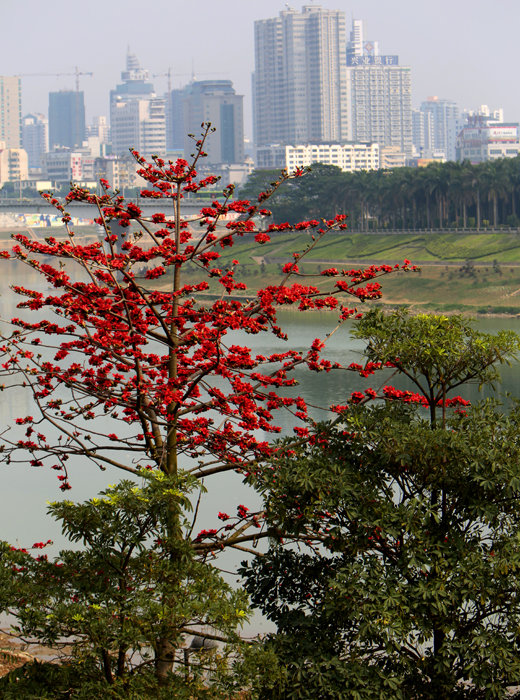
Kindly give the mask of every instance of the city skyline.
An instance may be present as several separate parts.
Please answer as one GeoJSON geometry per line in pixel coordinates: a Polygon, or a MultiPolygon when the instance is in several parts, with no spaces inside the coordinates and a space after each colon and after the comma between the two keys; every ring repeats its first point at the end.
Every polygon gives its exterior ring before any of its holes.
{"type": "MultiPolygon", "coordinates": [[[[93,77],[80,76],[80,89],[84,91],[88,123],[94,115],[109,113],[109,92],[116,83],[124,63],[128,44],[151,75],[158,95],[166,93],[167,83],[166,73],[171,66],[174,88],[188,84],[193,71],[198,80],[231,79],[238,94],[245,95],[245,133],[251,138],[251,74],[254,68],[253,21],[276,16],[287,5],[277,0],[252,1],[230,0],[219,4],[203,0],[197,2],[197,17],[202,17],[200,24],[181,0],[159,0],[146,10],[134,0],[116,0],[109,4],[91,0],[78,23],[64,0],[55,0],[46,16],[35,0],[1,0],[0,15],[2,26],[12,30],[5,33],[0,49],[0,73],[4,75],[35,73],[68,73],[72,75],[24,77],[22,85],[22,114],[47,111],[48,92],[75,88],[74,69],[94,73],[93,77]]],[[[442,0],[430,6],[407,0],[397,0],[390,5],[383,0],[357,0],[348,3],[324,0],[316,3],[324,8],[345,11],[348,27],[352,18],[364,20],[368,37],[377,37],[383,53],[400,55],[402,65],[411,65],[413,85],[412,101],[415,108],[431,94],[457,102],[461,108],[475,109],[483,102],[492,108],[503,107],[507,121],[520,120],[520,96],[514,89],[513,47],[515,43],[516,20],[520,18],[520,6],[512,0],[505,0],[491,8],[482,0],[475,0],[470,9],[442,0]]],[[[294,2],[290,5],[299,11],[305,3],[294,2]]]]}

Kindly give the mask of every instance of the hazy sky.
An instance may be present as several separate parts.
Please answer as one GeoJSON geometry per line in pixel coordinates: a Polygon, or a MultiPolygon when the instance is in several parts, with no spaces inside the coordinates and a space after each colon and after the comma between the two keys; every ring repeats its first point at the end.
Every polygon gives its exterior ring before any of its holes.
{"type": "MultiPolygon", "coordinates": [[[[82,71],[92,71],[94,76],[80,79],[85,95],[88,121],[95,114],[108,114],[108,95],[124,68],[127,45],[137,54],[142,66],[154,73],[165,73],[170,65],[174,75],[174,88],[189,82],[193,68],[198,79],[232,79],[238,92],[245,95],[246,135],[250,135],[251,73],[254,66],[253,24],[255,19],[274,17],[287,4],[278,0],[154,0],[87,0],[81,3],[64,0],[0,0],[0,74],[48,73],[73,72],[76,65],[82,71]]],[[[349,33],[351,17],[364,19],[367,39],[379,40],[382,53],[400,54],[401,65],[412,65],[413,103],[417,105],[430,94],[453,99],[462,107],[475,108],[484,103],[492,108],[503,107],[507,120],[520,121],[520,109],[518,32],[520,24],[520,0],[357,0],[345,1],[322,0],[323,7],[345,11],[349,33]]],[[[23,77],[23,112],[37,111],[47,113],[49,91],[74,88],[74,77],[23,77]]],[[[156,92],[166,91],[166,78],[155,78],[156,92]]],[[[299,10],[304,2],[290,4],[299,10]]]]}

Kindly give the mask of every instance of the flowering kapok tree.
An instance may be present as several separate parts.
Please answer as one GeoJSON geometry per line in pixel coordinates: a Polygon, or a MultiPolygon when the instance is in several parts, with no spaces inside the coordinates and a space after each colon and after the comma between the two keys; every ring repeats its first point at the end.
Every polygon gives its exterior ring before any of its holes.
{"type": "MultiPolygon", "coordinates": [[[[235,331],[286,337],[277,320],[278,308],[290,305],[301,310],[324,309],[337,311],[339,323],[358,314],[357,303],[381,297],[379,278],[395,269],[412,269],[407,260],[403,266],[372,266],[364,270],[322,270],[326,290],[306,283],[297,264],[328,232],[347,228],[343,214],[323,221],[304,221],[294,226],[269,224],[268,198],[288,179],[302,176],[304,171],[286,172],[253,202],[234,200],[231,184],[192,222],[182,216],[183,198],[216,183],[216,177],[197,178],[197,167],[212,127],[206,123],[191,162],[181,159],[173,163],[154,156],[150,163],[134,150],[139,175],[150,185],[140,196],[156,200],[163,210],[147,217],[136,203],[128,202],[103,179],[101,195],[74,186],[62,204],[51,195],[44,195],[61,214],[68,236],[40,241],[16,233],[14,246],[1,256],[23,262],[41,274],[53,289],[48,294],[14,285],[14,291],[22,297],[23,318],[12,318],[12,332],[2,341],[3,371],[12,386],[22,384],[33,394],[33,414],[15,418],[20,428],[3,434],[2,460],[55,469],[63,491],[69,489],[69,460],[87,459],[102,469],[110,467],[139,477],[158,470],[171,478],[186,473],[199,480],[230,470],[245,476],[274,452],[268,437],[280,432],[273,413],[282,408],[295,414],[296,441],[308,435],[311,427],[304,399],[284,396],[284,389],[295,384],[290,372],[303,364],[311,371],[330,371],[334,366],[320,355],[326,339],[315,339],[304,353],[290,348],[264,357],[237,343],[235,331]],[[260,246],[279,230],[301,230],[303,248],[284,266],[281,281],[248,296],[245,284],[235,280],[238,261],[219,267],[220,256],[240,237],[249,236],[260,246]],[[103,233],[99,241],[83,244],[74,237],[67,203],[82,202],[95,207],[103,233]],[[221,293],[209,295],[215,280],[221,293]],[[197,282],[189,271],[198,269],[197,282]]],[[[181,529],[177,508],[172,508],[170,537],[190,540],[193,552],[203,557],[229,546],[243,548],[259,535],[261,515],[240,506],[235,517],[222,516],[218,528],[201,531],[181,529]]],[[[167,664],[166,641],[158,655],[167,664]]]]}

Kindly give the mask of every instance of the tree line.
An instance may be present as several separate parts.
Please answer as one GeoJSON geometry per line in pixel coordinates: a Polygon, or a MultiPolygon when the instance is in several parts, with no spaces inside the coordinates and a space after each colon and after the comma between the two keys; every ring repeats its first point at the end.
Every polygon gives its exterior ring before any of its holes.
{"type": "MultiPolygon", "coordinates": [[[[469,228],[479,230],[492,227],[517,227],[520,223],[520,157],[501,159],[473,165],[467,161],[462,162],[432,163],[423,168],[406,167],[389,170],[366,171],[347,173],[332,165],[314,164],[308,176],[294,181],[272,198],[270,206],[276,221],[294,223],[300,219],[322,218],[334,212],[348,213],[350,229],[363,231],[374,230],[398,230],[442,228],[469,228]]],[[[241,190],[241,196],[248,197],[276,178],[278,171],[254,171],[241,190]]]]}

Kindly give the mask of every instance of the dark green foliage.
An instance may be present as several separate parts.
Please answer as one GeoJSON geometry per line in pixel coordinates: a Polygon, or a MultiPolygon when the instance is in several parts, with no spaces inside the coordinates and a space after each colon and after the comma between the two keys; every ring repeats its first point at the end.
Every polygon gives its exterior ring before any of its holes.
{"type": "MultiPolygon", "coordinates": [[[[311,170],[302,177],[287,181],[269,200],[269,207],[272,211],[276,223],[287,222],[294,224],[302,220],[318,219],[325,218],[329,219],[340,212],[330,197],[323,196],[325,192],[332,192],[331,188],[336,184],[343,174],[338,167],[330,165],[314,164],[311,170]]],[[[268,171],[255,171],[241,189],[239,194],[243,198],[250,198],[254,200],[260,191],[265,190],[279,178],[279,172],[274,170],[268,171]]]]}
{"type": "Polygon", "coordinates": [[[195,698],[203,700],[216,700],[222,697],[220,689],[202,684],[199,678],[194,678],[171,675],[169,684],[165,687],[158,687],[156,678],[149,669],[122,679],[117,680],[109,686],[98,669],[89,665],[71,663],[65,664],[43,663],[35,661],[13,671],[6,676],[0,679],[0,696],[4,700],[40,700],[41,698],[57,700],[73,699],[78,700],[170,700],[174,697],[178,700],[191,700],[195,698]]]}
{"type": "Polygon", "coordinates": [[[520,679],[520,406],[507,415],[492,401],[436,420],[436,403],[465,381],[494,379],[494,365],[514,355],[519,340],[509,334],[497,337],[477,333],[465,319],[396,313],[385,317],[375,312],[360,321],[356,334],[368,341],[367,357],[373,361],[387,361],[415,382],[433,411],[427,420],[421,407],[396,401],[374,407],[354,406],[337,421],[325,427],[318,444],[304,444],[297,453],[286,454],[282,448],[275,470],[266,469],[259,486],[264,494],[268,517],[294,546],[273,545],[266,556],[243,568],[247,587],[254,603],[278,626],[265,645],[279,662],[279,673],[271,672],[261,685],[263,697],[290,697],[294,687],[302,688],[300,697],[404,698],[505,698],[520,679]]]}
{"type": "Polygon", "coordinates": [[[374,409],[358,408],[349,413],[342,428],[331,428],[326,449],[309,448],[280,466],[268,499],[270,517],[295,538],[322,542],[311,554],[275,548],[247,569],[247,586],[256,604],[277,624],[279,633],[270,640],[281,660],[300,674],[315,674],[314,659],[335,660],[360,693],[370,672],[372,691],[380,684],[382,697],[455,697],[461,681],[472,681],[475,687],[466,697],[503,697],[505,686],[520,683],[519,639],[520,613],[520,410],[506,418],[492,403],[453,419],[447,429],[433,429],[412,410],[396,405],[374,409]],[[432,494],[441,492],[443,497],[432,500],[432,494]]]}

